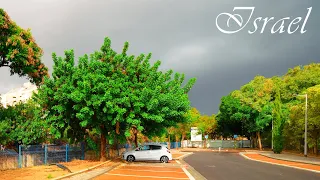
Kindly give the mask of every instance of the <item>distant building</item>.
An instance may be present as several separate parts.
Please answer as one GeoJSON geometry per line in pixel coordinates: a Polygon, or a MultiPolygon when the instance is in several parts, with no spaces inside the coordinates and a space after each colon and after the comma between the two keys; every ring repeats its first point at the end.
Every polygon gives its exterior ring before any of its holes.
{"type": "Polygon", "coordinates": [[[24,102],[29,99],[31,98],[33,92],[37,92],[37,86],[29,82],[25,83],[21,87],[10,90],[9,92],[5,94],[1,94],[1,101],[2,105],[6,108],[8,106],[12,106],[20,102],[24,102]]]}

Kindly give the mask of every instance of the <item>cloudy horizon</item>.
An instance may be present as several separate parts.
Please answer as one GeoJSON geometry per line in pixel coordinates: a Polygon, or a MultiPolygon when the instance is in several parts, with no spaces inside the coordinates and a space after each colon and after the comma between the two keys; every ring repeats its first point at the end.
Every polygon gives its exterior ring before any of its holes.
{"type": "MultiPolygon", "coordinates": [[[[110,37],[114,49],[120,52],[125,41],[130,42],[129,53],[135,55],[152,52],[152,61],[161,60],[161,69],[172,69],[176,72],[184,73],[187,79],[197,77],[197,82],[189,94],[192,106],[197,108],[203,114],[217,113],[221,97],[226,95],[253,79],[257,75],[262,75],[268,77],[285,74],[289,68],[301,65],[320,62],[320,56],[317,44],[320,40],[318,17],[320,17],[320,0],[285,0],[280,2],[275,0],[258,0],[254,2],[243,0],[233,0],[228,2],[221,0],[134,0],[110,0],[106,1],[98,0],[32,0],[26,1],[20,0],[0,1],[0,8],[3,8],[16,23],[23,28],[31,28],[32,34],[39,46],[45,51],[42,60],[51,71],[53,62],[50,55],[55,51],[59,56],[63,56],[65,50],[74,49],[77,57],[92,53],[100,48],[105,37],[110,37]],[[253,19],[259,17],[273,17],[277,20],[286,17],[293,19],[297,17],[305,18],[309,7],[313,8],[305,28],[307,32],[303,34],[297,33],[270,34],[272,23],[266,27],[263,34],[256,33],[251,35],[247,32],[252,26],[253,19]],[[251,22],[245,30],[234,34],[224,34],[217,29],[215,22],[218,15],[224,12],[232,13],[233,8],[237,6],[254,6],[255,10],[251,22]]],[[[10,76],[9,68],[3,67],[0,72],[2,79],[0,83],[0,93],[5,93],[14,88],[18,87],[27,82],[26,78],[19,78],[18,75],[10,76]]]]}

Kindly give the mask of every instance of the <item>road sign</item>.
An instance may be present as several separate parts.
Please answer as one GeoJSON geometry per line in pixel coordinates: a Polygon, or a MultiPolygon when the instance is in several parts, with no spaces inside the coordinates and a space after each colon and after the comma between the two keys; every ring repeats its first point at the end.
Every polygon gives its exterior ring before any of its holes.
{"type": "Polygon", "coordinates": [[[239,135],[234,135],[234,138],[237,138],[238,136],[239,135]]]}

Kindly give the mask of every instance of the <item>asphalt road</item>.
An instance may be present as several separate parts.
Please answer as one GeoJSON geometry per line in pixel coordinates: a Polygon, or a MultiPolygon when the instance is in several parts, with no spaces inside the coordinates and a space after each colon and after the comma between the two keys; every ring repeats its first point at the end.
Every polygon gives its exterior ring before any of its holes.
{"type": "Polygon", "coordinates": [[[252,161],[244,158],[236,153],[230,153],[208,152],[197,152],[183,159],[196,170],[203,176],[209,180],[320,180],[320,173],[316,173],[297,169],[275,165],[252,161]]]}

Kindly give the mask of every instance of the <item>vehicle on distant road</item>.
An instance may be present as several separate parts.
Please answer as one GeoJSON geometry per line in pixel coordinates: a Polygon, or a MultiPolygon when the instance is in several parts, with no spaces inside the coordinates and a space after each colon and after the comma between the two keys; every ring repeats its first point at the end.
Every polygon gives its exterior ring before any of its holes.
{"type": "Polygon", "coordinates": [[[146,144],[135,149],[130,151],[124,152],[122,158],[127,161],[129,162],[138,161],[159,161],[163,163],[168,163],[170,159],[171,161],[172,159],[172,155],[166,145],[154,143],[149,143],[151,144],[146,144]]]}

